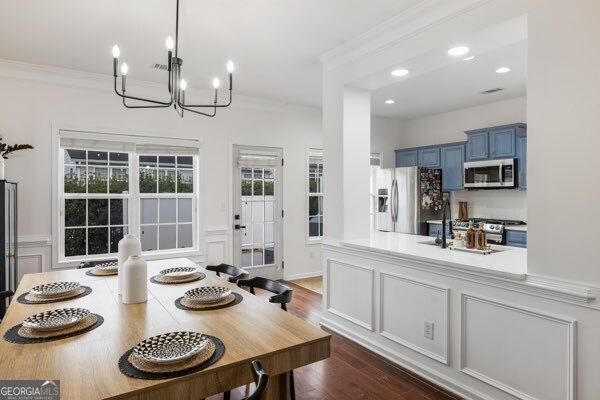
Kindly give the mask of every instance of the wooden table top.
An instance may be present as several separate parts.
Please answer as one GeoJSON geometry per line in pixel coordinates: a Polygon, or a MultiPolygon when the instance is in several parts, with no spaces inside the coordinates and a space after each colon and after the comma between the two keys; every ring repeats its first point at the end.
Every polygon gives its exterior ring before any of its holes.
{"type": "MultiPolygon", "coordinates": [[[[85,270],[66,270],[24,275],[0,328],[0,368],[2,379],[28,379],[61,380],[61,399],[132,398],[146,399],[172,397],[164,395],[166,389],[179,389],[179,398],[198,399],[241,384],[251,379],[249,364],[255,358],[267,363],[267,373],[281,373],[328,357],[330,334],[280,309],[278,305],[256,297],[208,271],[205,280],[175,285],[161,285],[148,282],[148,299],[146,303],[126,305],[119,302],[117,292],[117,277],[96,277],[85,275],[85,270]],[[119,372],[118,361],[121,355],[140,341],[153,335],[178,330],[192,330],[216,336],[224,342],[227,351],[219,361],[202,371],[182,377],[164,380],[146,380],[130,378],[119,372]],[[100,327],[81,335],[56,341],[36,344],[12,344],[3,339],[5,332],[28,316],[42,311],[65,307],[83,307],[104,317],[104,322],[100,327]],[[227,286],[244,296],[243,302],[232,307],[210,311],[187,311],[176,308],[174,301],[192,287],[209,285],[227,286]],[[57,281],[76,281],[93,289],[91,294],[80,298],[49,304],[27,305],[16,302],[16,297],[38,284],[57,281]],[[196,393],[181,395],[193,383],[196,393]],[[240,370],[243,377],[231,378],[235,368],[240,370]],[[163,395],[153,397],[151,393],[160,391],[163,395]]],[[[148,277],[156,275],[161,269],[174,266],[198,266],[191,261],[183,258],[148,262],[148,277]]]]}

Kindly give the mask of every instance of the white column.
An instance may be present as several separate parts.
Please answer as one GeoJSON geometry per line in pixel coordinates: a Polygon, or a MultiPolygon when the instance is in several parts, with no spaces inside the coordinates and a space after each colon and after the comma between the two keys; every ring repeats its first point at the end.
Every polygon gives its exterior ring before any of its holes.
{"type": "Polygon", "coordinates": [[[344,87],[335,77],[329,77],[325,73],[323,87],[323,114],[325,194],[324,205],[325,220],[324,227],[326,237],[336,239],[349,239],[369,236],[369,193],[370,121],[370,96],[369,92],[344,87]]]}

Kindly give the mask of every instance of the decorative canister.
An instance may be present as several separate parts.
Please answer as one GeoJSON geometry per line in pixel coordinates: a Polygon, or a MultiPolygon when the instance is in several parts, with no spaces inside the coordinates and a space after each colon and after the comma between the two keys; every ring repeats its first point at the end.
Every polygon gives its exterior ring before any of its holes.
{"type": "MultiPolygon", "coordinates": [[[[141,245],[140,241],[136,236],[131,234],[127,234],[119,241],[118,246],[118,265],[120,272],[124,264],[130,256],[137,255],[137,256],[141,255],[141,245]]],[[[122,293],[122,275],[123,274],[119,273],[118,278],[118,294],[121,295],[122,293]]]]}
{"type": "Polygon", "coordinates": [[[122,280],[122,302],[125,304],[139,303],[147,301],[147,264],[145,260],[138,255],[133,255],[125,262],[119,273],[122,280]]]}

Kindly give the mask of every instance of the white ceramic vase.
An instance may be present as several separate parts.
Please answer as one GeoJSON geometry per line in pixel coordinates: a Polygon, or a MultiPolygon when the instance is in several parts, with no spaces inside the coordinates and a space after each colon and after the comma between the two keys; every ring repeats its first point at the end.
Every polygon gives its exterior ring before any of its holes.
{"type": "Polygon", "coordinates": [[[133,255],[125,262],[119,273],[122,278],[122,302],[125,304],[140,303],[147,301],[147,264],[145,260],[138,255],[133,255]]]}
{"type": "MultiPolygon", "coordinates": [[[[132,256],[136,255],[137,256],[141,255],[141,245],[140,241],[136,236],[131,234],[127,234],[119,241],[118,246],[118,263],[119,271],[121,271],[125,262],[132,256]]],[[[118,294],[121,295],[122,293],[122,276],[121,272],[119,272],[118,279],[118,294]]]]}
{"type": "Polygon", "coordinates": [[[1,155],[0,157],[0,180],[4,180],[5,178],[5,160],[1,155]]]}

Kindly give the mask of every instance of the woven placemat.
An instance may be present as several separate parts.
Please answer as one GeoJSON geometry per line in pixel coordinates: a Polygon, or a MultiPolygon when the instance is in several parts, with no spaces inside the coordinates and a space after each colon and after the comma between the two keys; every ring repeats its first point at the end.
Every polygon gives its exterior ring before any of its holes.
{"type": "Polygon", "coordinates": [[[92,288],[87,286],[81,286],[77,291],[70,295],[61,297],[47,298],[41,298],[28,292],[21,294],[17,299],[18,302],[24,304],[44,304],[64,301],[79,298],[87,295],[92,292],[92,288]]]}
{"type": "Polygon", "coordinates": [[[133,378],[155,380],[172,378],[186,375],[200,371],[217,362],[223,355],[225,351],[225,346],[221,340],[211,335],[204,335],[214,343],[214,351],[211,356],[199,364],[179,371],[163,372],[149,372],[138,369],[130,362],[130,356],[134,349],[129,350],[122,355],[119,360],[119,369],[123,374],[133,378]]]}
{"type": "Polygon", "coordinates": [[[113,276],[118,275],[118,269],[101,272],[99,272],[103,270],[99,268],[91,268],[85,272],[86,275],[93,276],[113,276]]]}
{"type": "Polygon", "coordinates": [[[183,279],[176,279],[170,278],[160,274],[150,278],[151,283],[162,284],[176,284],[187,283],[202,280],[207,277],[203,272],[198,272],[187,278],[183,279]]]}
{"type": "Polygon", "coordinates": [[[39,343],[53,341],[75,336],[91,331],[101,325],[104,321],[103,317],[97,314],[91,314],[79,323],[67,329],[58,331],[44,332],[34,331],[19,324],[9,329],[4,335],[4,339],[9,342],[19,344],[39,343]]]}
{"type": "Polygon", "coordinates": [[[243,297],[241,294],[234,292],[229,296],[227,296],[226,300],[216,303],[212,303],[204,305],[199,305],[193,302],[186,301],[185,297],[181,297],[175,300],[175,304],[177,308],[184,310],[197,311],[207,311],[220,309],[224,308],[231,307],[238,304],[243,301],[243,297]],[[230,299],[230,296],[235,299],[230,299]]]}

